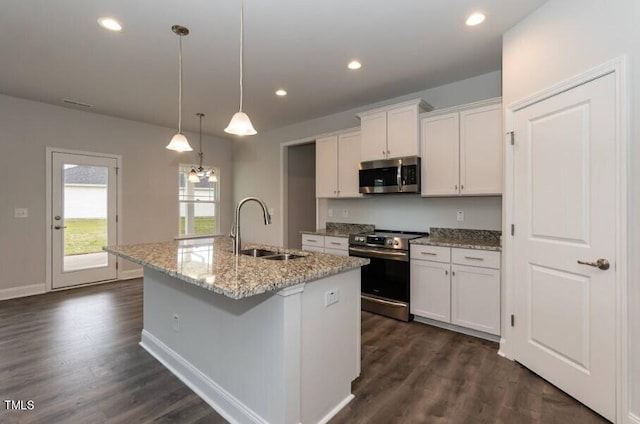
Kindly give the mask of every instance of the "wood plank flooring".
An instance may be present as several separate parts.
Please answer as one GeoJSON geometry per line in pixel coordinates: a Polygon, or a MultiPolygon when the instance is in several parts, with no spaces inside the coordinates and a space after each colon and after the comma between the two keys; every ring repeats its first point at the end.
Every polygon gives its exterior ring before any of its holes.
{"type": "MultiPolygon", "coordinates": [[[[197,423],[223,423],[227,422],[138,345],[142,323],[142,280],[132,280],[0,302],[0,400],[34,400],[34,410],[10,411],[0,402],[0,423],[197,423]]],[[[604,419],[519,365],[498,356],[496,344],[417,323],[407,324],[363,312],[362,331],[362,375],[354,382],[353,391],[356,397],[331,423],[605,423],[604,419]]]]}

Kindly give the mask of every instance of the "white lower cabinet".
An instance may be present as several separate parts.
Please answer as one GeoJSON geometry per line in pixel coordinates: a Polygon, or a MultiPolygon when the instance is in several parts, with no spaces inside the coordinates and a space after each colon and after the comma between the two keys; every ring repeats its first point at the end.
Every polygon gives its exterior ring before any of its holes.
{"type": "Polygon", "coordinates": [[[302,236],[302,250],[314,252],[327,253],[342,256],[349,256],[348,247],[348,239],[345,237],[323,236],[304,234],[302,236]]]}
{"type": "Polygon", "coordinates": [[[451,265],[451,323],[491,334],[500,335],[500,271],[496,269],[483,268],[459,265],[451,265]]]}
{"type": "Polygon", "coordinates": [[[449,248],[434,246],[411,245],[411,288],[410,311],[414,315],[500,336],[500,252],[469,249],[449,248]],[[478,266],[468,266],[471,263],[478,266]]]}
{"type": "Polygon", "coordinates": [[[436,320],[447,322],[451,322],[451,306],[450,273],[451,264],[419,260],[412,260],[410,264],[410,277],[411,285],[410,290],[411,296],[410,311],[413,314],[436,320]]]}

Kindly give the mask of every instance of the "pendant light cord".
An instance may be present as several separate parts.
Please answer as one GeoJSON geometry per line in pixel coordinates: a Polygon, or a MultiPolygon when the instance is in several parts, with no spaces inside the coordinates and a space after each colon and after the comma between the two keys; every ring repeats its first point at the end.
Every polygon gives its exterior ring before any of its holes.
{"type": "Polygon", "coordinates": [[[242,112],[243,106],[243,59],[244,51],[243,53],[244,39],[243,32],[244,20],[244,0],[241,0],[240,38],[240,106],[239,111],[242,112]]]}
{"type": "Polygon", "coordinates": [[[178,134],[182,134],[181,130],[182,112],[182,55],[182,35],[179,35],[179,97],[179,109],[178,130],[178,134]]]}
{"type": "Polygon", "coordinates": [[[199,159],[199,170],[201,170],[204,168],[202,167],[203,161],[202,140],[202,117],[205,116],[201,113],[198,114],[199,118],[199,154],[198,152],[199,159]]]}

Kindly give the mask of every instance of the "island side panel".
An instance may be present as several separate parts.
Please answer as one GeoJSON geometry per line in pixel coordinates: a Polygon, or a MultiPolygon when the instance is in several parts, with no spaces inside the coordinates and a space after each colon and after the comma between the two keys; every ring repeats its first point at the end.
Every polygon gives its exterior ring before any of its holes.
{"type": "Polygon", "coordinates": [[[286,359],[291,349],[300,351],[300,346],[291,346],[291,341],[300,340],[300,292],[290,296],[280,296],[275,292],[234,300],[145,267],[144,276],[144,325],[142,345],[199,395],[230,421],[247,422],[300,423],[300,393],[288,386],[293,371],[284,368],[293,364],[286,359]],[[177,329],[174,315],[178,316],[177,329]]]}
{"type": "Polygon", "coordinates": [[[326,422],[352,399],[351,382],[360,374],[360,322],[361,318],[360,303],[360,268],[320,280],[307,283],[302,299],[302,423],[326,422]],[[339,291],[339,301],[326,307],[327,292],[339,291]]]}

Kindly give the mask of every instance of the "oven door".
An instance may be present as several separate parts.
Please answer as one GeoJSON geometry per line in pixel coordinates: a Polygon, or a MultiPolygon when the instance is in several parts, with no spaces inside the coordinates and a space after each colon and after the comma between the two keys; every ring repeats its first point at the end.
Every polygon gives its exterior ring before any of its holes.
{"type": "Polygon", "coordinates": [[[362,309],[394,318],[404,321],[409,321],[409,281],[410,269],[408,252],[382,248],[351,246],[349,250],[349,255],[370,259],[370,264],[361,268],[362,309]]]}

